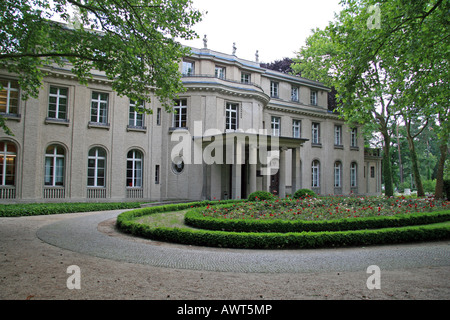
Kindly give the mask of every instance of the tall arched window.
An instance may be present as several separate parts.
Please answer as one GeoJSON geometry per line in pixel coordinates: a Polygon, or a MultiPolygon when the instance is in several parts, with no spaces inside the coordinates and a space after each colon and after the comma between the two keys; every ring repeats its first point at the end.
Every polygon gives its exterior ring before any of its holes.
{"type": "Polygon", "coordinates": [[[341,187],[342,185],[342,166],[341,162],[337,161],[336,161],[334,165],[334,187],[337,188],[341,187]]]}
{"type": "Polygon", "coordinates": [[[88,186],[93,187],[104,187],[106,186],[105,182],[106,178],[106,151],[102,148],[96,147],[91,149],[90,150],[88,156],[88,186]]]}
{"type": "Polygon", "coordinates": [[[126,186],[132,188],[142,188],[143,166],[143,158],[142,153],[138,150],[130,150],[127,155],[127,177],[126,186]]]}
{"type": "Polygon", "coordinates": [[[314,160],[312,163],[312,187],[320,187],[320,163],[318,160],[314,160]]]}
{"type": "Polygon", "coordinates": [[[17,148],[13,143],[4,141],[0,141],[0,186],[15,186],[16,163],[17,153],[17,148]]]}
{"type": "Polygon", "coordinates": [[[350,177],[351,187],[357,187],[357,164],[356,162],[352,162],[351,164],[350,173],[350,177]]]}
{"type": "Polygon", "coordinates": [[[45,160],[45,173],[44,182],[46,186],[64,186],[64,176],[65,156],[65,152],[63,147],[56,145],[51,145],[46,149],[45,160]]]}

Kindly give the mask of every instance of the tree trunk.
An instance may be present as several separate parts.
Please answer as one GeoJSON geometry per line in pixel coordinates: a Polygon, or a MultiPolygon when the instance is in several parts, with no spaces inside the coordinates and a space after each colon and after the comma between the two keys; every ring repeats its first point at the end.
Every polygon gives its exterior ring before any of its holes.
{"type": "Polygon", "coordinates": [[[382,158],[383,166],[383,175],[385,186],[385,196],[389,197],[393,196],[393,183],[391,167],[390,154],[390,138],[388,133],[386,132],[382,132],[384,138],[383,153],[383,160],[382,158]]]}
{"type": "Polygon", "coordinates": [[[409,147],[412,165],[412,169],[417,190],[417,196],[420,197],[424,197],[425,195],[422,183],[421,177],[418,166],[417,154],[415,150],[415,147],[413,137],[408,133],[407,138],[409,147]]]}
{"type": "Polygon", "coordinates": [[[444,198],[444,167],[446,159],[448,155],[448,150],[447,139],[441,139],[439,148],[440,150],[440,156],[438,164],[437,173],[435,192],[435,198],[440,199],[444,198]]]}

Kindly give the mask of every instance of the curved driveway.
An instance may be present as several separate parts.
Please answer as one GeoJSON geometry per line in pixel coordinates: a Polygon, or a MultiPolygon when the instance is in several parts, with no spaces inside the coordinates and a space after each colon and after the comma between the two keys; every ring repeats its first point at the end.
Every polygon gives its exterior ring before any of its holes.
{"type": "Polygon", "coordinates": [[[450,249],[448,241],[443,242],[400,245],[351,248],[302,250],[246,250],[197,247],[156,242],[148,240],[138,240],[131,237],[115,234],[112,225],[120,211],[109,211],[59,221],[42,227],[37,232],[37,236],[43,241],[61,248],[97,257],[119,261],[163,267],[182,269],[250,273],[288,273],[342,271],[359,271],[364,270],[370,265],[377,265],[384,270],[391,270],[407,268],[437,267],[450,266],[450,249]],[[99,226],[106,223],[110,226],[109,234],[99,231],[99,226]]]}

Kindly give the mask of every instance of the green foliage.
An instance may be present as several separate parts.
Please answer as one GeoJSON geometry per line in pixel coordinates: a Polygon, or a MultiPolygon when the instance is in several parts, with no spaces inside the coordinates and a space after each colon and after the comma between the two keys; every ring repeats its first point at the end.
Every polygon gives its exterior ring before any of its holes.
{"type": "Polygon", "coordinates": [[[306,197],[317,197],[316,193],[313,191],[309,189],[299,189],[294,193],[293,198],[296,199],[302,199],[306,197]]]}
{"type": "Polygon", "coordinates": [[[266,191],[256,191],[252,193],[251,193],[248,198],[249,201],[262,200],[270,200],[274,199],[274,197],[270,192],[266,191]]]}
{"type": "Polygon", "coordinates": [[[1,17],[0,22],[0,68],[19,75],[19,83],[22,89],[22,98],[37,97],[45,72],[44,67],[51,65],[70,65],[72,71],[82,83],[86,84],[91,77],[91,69],[102,71],[112,83],[112,88],[120,95],[127,96],[134,100],[150,101],[149,93],[154,92],[165,108],[172,109],[171,101],[184,90],[178,68],[178,61],[189,52],[175,39],[192,39],[199,36],[192,29],[193,25],[201,20],[201,13],[192,7],[192,0],[139,0],[126,1],[104,0],[100,1],[88,0],[80,2],[69,0],[22,0],[18,1],[4,0],[0,2],[1,17]]]}
{"type": "MultiPolygon", "coordinates": [[[[137,217],[154,213],[181,210],[192,208],[184,218],[188,221],[194,219],[199,223],[203,223],[202,227],[211,223],[211,217],[199,217],[200,209],[219,203],[206,201],[133,210],[120,214],[117,219],[117,227],[123,231],[134,235],[159,241],[164,241],[191,245],[234,248],[262,249],[299,248],[314,248],[348,246],[384,244],[450,239],[450,211],[448,210],[424,214],[413,214],[394,217],[369,219],[349,220],[346,231],[313,231],[291,232],[287,224],[273,221],[261,223],[246,221],[243,225],[263,228],[257,232],[232,232],[220,230],[191,229],[185,228],[154,227],[141,223],[136,222],[137,217]],[[359,228],[368,228],[363,230],[347,230],[359,228]],[[379,229],[367,229],[374,226],[379,229]],[[353,228],[348,227],[354,222],[353,228]],[[280,229],[274,231],[273,227],[280,229]],[[269,227],[271,232],[267,232],[269,227]]],[[[328,226],[328,230],[341,230],[337,226],[343,222],[336,221],[334,222],[312,223],[308,227],[315,225],[315,230],[322,230],[328,226]]],[[[228,220],[223,226],[239,225],[239,222],[232,222],[228,220]]],[[[231,208],[235,202],[229,201],[221,207],[231,208]]]]}
{"type": "Polygon", "coordinates": [[[18,204],[0,205],[0,217],[11,217],[26,216],[45,215],[58,214],[82,212],[89,212],[109,210],[130,209],[139,208],[140,203],[134,202],[125,202],[121,203],[50,203],[28,204],[18,204]]]}

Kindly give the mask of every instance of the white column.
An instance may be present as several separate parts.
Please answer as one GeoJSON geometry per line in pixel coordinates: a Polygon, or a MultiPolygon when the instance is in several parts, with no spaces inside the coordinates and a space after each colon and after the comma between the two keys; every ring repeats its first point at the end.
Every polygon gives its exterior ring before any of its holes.
{"type": "Polygon", "coordinates": [[[300,189],[301,187],[301,177],[300,172],[301,174],[300,161],[300,147],[293,149],[292,150],[292,194],[294,194],[296,190],[300,189]]]}
{"type": "Polygon", "coordinates": [[[286,153],[287,149],[285,148],[280,148],[279,167],[279,197],[282,198],[286,197],[286,153]]]}
{"type": "Polygon", "coordinates": [[[249,186],[250,188],[249,193],[255,192],[257,187],[256,188],[256,183],[257,163],[257,147],[255,146],[250,145],[249,148],[249,186]]]}

